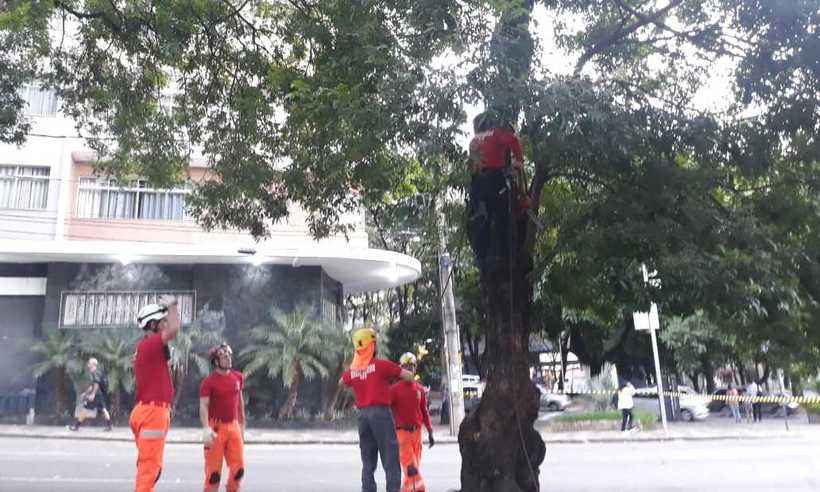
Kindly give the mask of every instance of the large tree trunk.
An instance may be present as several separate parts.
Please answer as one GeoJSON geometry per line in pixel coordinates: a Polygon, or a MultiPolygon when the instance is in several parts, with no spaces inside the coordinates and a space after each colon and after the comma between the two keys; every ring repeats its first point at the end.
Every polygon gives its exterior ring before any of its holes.
{"type": "Polygon", "coordinates": [[[478,408],[465,419],[459,431],[459,442],[462,459],[461,488],[463,492],[539,492],[539,468],[545,456],[545,445],[540,435],[533,427],[539,408],[539,393],[530,379],[528,358],[529,352],[530,317],[532,302],[531,257],[529,252],[521,249],[522,241],[515,241],[518,246],[514,248],[512,271],[506,258],[502,260],[498,268],[483,272],[481,278],[483,306],[487,314],[486,341],[488,350],[485,361],[487,385],[478,408]]]}
{"type": "MultiPolygon", "coordinates": [[[[480,405],[463,422],[459,431],[459,443],[462,460],[461,479],[461,492],[539,492],[539,468],[545,456],[545,445],[540,435],[533,427],[539,408],[539,393],[529,377],[529,346],[530,320],[533,298],[531,270],[534,232],[523,227],[515,227],[512,252],[497,263],[497,267],[488,266],[481,274],[482,305],[486,314],[484,369],[487,375],[487,384],[480,405]]],[[[533,0],[516,0],[500,4],[501,15],[489,46],[491,69],[475,78],[487,105],[512,123],[517,120],[521,111],[534,50],[534,43],[529,31],[530,17],[534,4],[533,0]]],[[[531,191],[533,203],[538,203],[544,184],[543,169],[537,168],[531,191]]],[[[495,241],[509,241],[509,237],[500,236],[495,241]]]]}
{"type": "Polygon", "coordinates": [[[569,354],[568,341],[569,337],[564,338],[563,332],[559,334],[560,348],[560,376],[558,388],[562,392],[565,388],[566,371],[568,362],[568,352],[569,354]]]}
{"type": "Polygon", "coordinates": [[[706,379],[706,389],[707,393],[712,394],[715,390],[715,371],[712,365],[708,362],[703,364],[703,373],[706,379]]]}

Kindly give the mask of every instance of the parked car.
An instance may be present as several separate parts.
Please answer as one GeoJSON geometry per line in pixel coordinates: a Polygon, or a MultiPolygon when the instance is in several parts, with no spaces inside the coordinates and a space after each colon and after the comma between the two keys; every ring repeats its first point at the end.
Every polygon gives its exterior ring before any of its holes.
{"type": "MultiPolygon", "coordinates": [[[[709,416],[708,400],[694,393],[690,388],[679,388],[679,392],[684,394],[679,397],[680,419],[686,421],[703,420],[709,416]]],[[[658,415],[660,415],[660,406],[658,401],[657,390],[655,387],[647,387],[643,388],[637,388],[637,393],[634,398],[635,405],[635,409],[658,415]]]]}
{"type": "MultiPolygon", "coordinates": [[[[764,402],[760,404],[762,413],[770,415],[782,415],[783,411],[783,403],[764,402]]],[[[728,402],[720,399],[712,399],[709,403],[709,408],[711,412],[720,413],[724,411],[728,411],[728,402]]],[[[800,405],[793,401],[786,404],[786,408],[789,415],[795,414],[799,409],[800,405]]],[[[726,395],[727,389],[717,389],[714,394],[718,396],[726,395]]],[[[775,393],[770,395],[762,394],[759,396],[792,396],[791,394],[785,393],[775,393]]],[[[744,388],[738,388],[739,394],[744,395],[746,391],[744,388]]],[[[741,405],[741,411],[743,411],[743,405],[741,405]]]]}
{"type": "Polygon", "coordinates": [[[571,403],[571,399],[568,395],[549,392],[547,388],[540,384],[535,384],[540,393],[540,409],[548,411],[564,411],[571,403]]]}

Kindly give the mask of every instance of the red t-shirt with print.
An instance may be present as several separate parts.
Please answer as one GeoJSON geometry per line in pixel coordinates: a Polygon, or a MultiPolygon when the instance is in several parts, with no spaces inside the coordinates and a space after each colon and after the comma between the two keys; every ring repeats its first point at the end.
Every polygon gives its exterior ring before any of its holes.
{"type": "Polygon", "coordinates": [[[215,371],[202,381],[200,389],[200,397],[209,397],[208,413],[209,418],[218,420],[222,422],[231,422],[240,418],[239,405],[241,396],[241,392],[244,387],[244,381],[242,373],[231,370],[226,375],[215,371]]]}
{"type": "Polygon", "coordinates": [[[171,404],[174,396],[174,390],[169,370],[168,363],[170,352],[167,346],[163,341],[160,333],[154,333],[146,336],[138,343],[134,363],[134,368],[136,383],[136,402],[149,403],[153,402],[171,404]]]}
{"type": "Polygon", "coordinates": [[[374,358],[366,368],[361,370],[348,369],[343,375],[344,384],[353,388],[357,409],[371,406],[390,406],[390,383],[401,375],[401,367],[390,361],[374,358]]]}
{"type": "Polygon", "coordinates": [[[513,167],[520,169],[523,165],[523,154],[519,139],[512,130],[501,128],[495,128],[475,135],[470,144],[470,154],[471,160],[479,162],[479,170],[492,170],[503,169],[506,165],[507,151],[511,152],[513,167]]]}

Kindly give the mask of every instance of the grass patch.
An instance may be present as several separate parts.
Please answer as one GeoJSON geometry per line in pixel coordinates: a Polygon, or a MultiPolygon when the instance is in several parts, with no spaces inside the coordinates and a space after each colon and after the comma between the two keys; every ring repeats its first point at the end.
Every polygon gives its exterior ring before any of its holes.
{"type": "Polygon", "coordinates": [[[810,415],[820,415],[820,403],[813,403],[809,404],[805,404],[806,413],[810,415]]]}
{"type": "MultiPolygon", "coordinates": [[[[558,423],[588,422],[591,421],[615,421],[620,422],[623,414],[619,411],[611,410],[609,411],[598,411],[578,413],[570,413],[561,415],[552,420],[558,423]]],[[[633,415],[636,420],[639,421],[644,428],[648,428],[655,424],[656,417],[649,413],[633,410],[633,415]]]]}

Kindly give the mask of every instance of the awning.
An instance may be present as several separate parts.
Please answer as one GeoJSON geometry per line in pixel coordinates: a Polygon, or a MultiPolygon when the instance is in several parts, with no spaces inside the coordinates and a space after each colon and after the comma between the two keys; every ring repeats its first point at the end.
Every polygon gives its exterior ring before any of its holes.
{"type": "Polygon", "coordinates": [[[23,240],[0,240],[0,263],[45,263],[56,262],[79,263],[100,263],[195,264],[275,264],[295,267],[306,266],[320,266],[331,277],[343,284],[345,294],[387,289],[411,282],[418,278],[421,272],[421,264],[417,259],[400,253],[380,249],[335,247],[291,248],[268,245],[245,244],[229,245],[223,243],[211,245],[146,242],[23,240]]]}

